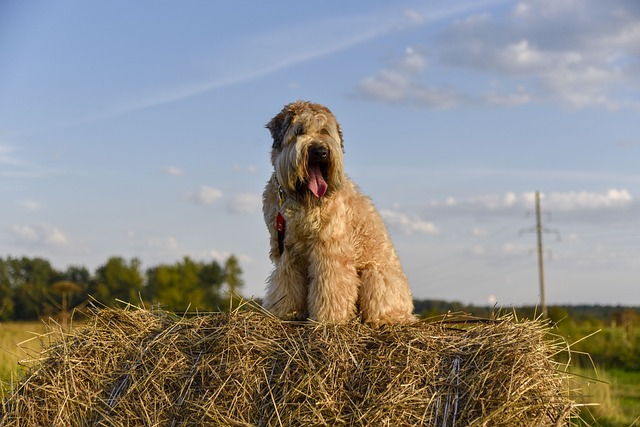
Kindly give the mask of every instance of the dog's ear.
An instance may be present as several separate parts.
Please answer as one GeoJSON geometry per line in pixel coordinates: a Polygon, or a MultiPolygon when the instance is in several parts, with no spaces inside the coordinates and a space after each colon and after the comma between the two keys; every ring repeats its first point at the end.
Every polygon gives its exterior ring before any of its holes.
{"type": "Polygon", "coordinates": [[[291,121],[291,113],[284,110],[278,114],[265,126],[270,132],[273,139],[273,143],[272,148],[277,149],[281,147],[283,142],[284,137],[290,125],[291,121]]]}
{"type": "Polygon", "coordinates": [[[339,139],[340,137],[340,142],[343,153],[344,153],[344,145],[342,131],[340,126],[336,121],[336,126],[338,133],[339,139]]]}

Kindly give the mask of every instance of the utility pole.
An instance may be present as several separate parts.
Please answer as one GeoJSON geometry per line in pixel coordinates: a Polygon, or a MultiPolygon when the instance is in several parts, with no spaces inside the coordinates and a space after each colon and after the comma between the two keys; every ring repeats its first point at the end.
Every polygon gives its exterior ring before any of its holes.
{"type": "Polygon", "coordinates": [[[548,229],[542,225],[540,195],[539,191],[535,191],[535,205],[536,225],[532,228],[521,230],[520,233],[535,231],[537,235],[537,251],[538,259],[540,303],[542,311],[543,320],[548,318],[548,313],[545,296],[544,269],[543,255],[544,253],[542,238],[542,232],[548,232],[555,233],[559,241],[560,235],[559,231],[548,229]]]}
{"type": "Polygon", "coordinates": [[[543,319],[547,319],[548,313],[545,297],[544,284],[544,276],[543,255],[542,232],[541,213],[540,202],[540,198],[539,191],[536,191],[535,195],[536,207],[536,221],[537,243],[539,273],[540,295],[540,301],[542,309],[542,313],[543,319]]]}

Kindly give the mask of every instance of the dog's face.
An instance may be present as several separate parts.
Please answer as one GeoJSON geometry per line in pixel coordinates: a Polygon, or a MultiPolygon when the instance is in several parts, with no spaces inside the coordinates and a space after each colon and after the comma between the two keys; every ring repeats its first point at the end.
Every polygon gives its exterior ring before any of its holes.
{"type": "Polygon", "coordinates": [[[265,126],[270,130],[273,140],[271,159],[278,182],[287,193],[296,195],[304,199],[311,197],[320,199],[343,186],[344,174],[342,158],[343,154],[343,144],[341,130],[332,112],[322,105],[303,101],[298,101],[287,105],[265,126]]]}

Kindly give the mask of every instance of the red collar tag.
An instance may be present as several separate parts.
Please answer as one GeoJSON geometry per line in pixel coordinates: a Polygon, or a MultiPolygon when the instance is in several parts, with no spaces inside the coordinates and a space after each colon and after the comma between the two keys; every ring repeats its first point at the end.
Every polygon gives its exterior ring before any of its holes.
{"type": "Polygon", "coordinates": [[[281,256],[284,251],[284,246],[285,224],[285,220],[281,213],[279,212],[278,212],[276,220],[276,225],[278,244],[279,252],[281,256]]]}

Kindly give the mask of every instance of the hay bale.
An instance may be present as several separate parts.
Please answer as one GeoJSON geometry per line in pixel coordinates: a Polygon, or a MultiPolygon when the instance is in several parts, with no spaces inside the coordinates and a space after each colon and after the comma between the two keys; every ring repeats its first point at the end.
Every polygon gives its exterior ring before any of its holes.
{"type": "Polygon", "coordinates": [[[285,426],[289,425],[362,426],[546,426],[567,425],[574,408],[564,376],[556,370],[552,358],[559,344],[548,339],[548,326],[537,321],[515,322],[511,317],[487,323],[424,323],[375,329],[355,322],[345,325],[283,322],[261,311],[241,310],[182,318],[165,312],[131,309],[103,309],[92,316],[83,328],[71,332],[45,351],[43,360],[33,365],[29,375],[3,400],[0,424],[4,426],[123,426],[130,425],[163,426],[217,425],[244,426],[285,426]]]}

